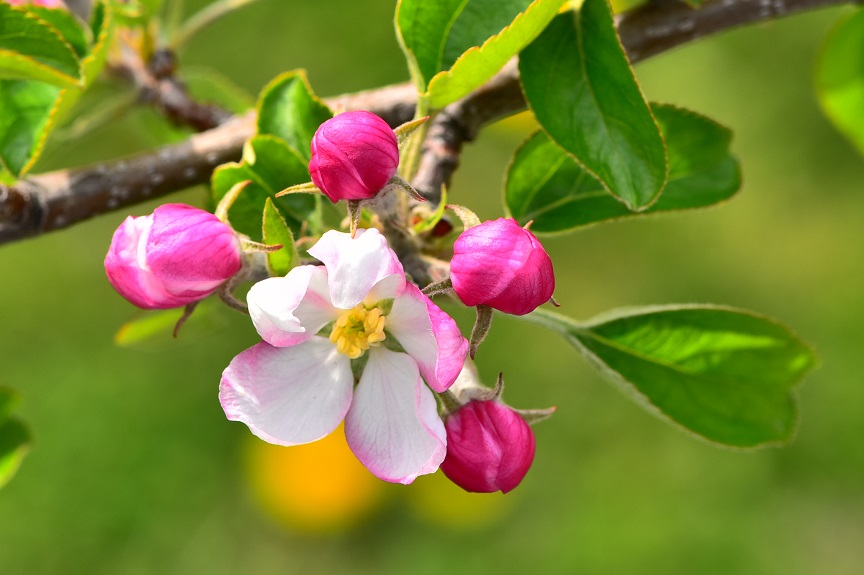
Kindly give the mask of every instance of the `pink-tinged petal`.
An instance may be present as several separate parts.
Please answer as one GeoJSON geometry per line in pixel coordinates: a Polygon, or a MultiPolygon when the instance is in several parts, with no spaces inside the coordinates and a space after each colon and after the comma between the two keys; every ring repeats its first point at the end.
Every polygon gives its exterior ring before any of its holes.
{"type": "Polygon", "coordinates": [[[325,233],[317,243],[309,249],[308,253],[322,262],[327,267],[330,296],[333,306],[343,309],[350,309],[363,301],[378,282],[390,276],[398,276],[402,279],[388,280],[395,283],[397,293],[404,284],[404,271],[396,254],[388,247],[386,239],[375,229],[359,229],[354,239],[348,234],[332,230],[325,233]]]}
{"type": "Polygon", "coordinates": [[[255,435],[270,443],[287,446],[308,443],[322,438],[334,430],[343,419],[351,404],[353,377],[349,360],[324,338],[314,337],[301,345],[288,348],[275,348],[263,341],[237,355],[223,373],[219,394],[220,402],[228,419],[245,423],[255,435]]]}
{"type": "Polygon", "coordinates": [[[441,392],[449,388],[458,376],[465,362],[469,347],[469,343],[462,335],[455,321],[412,284],[406,283],[405,290],[394,301],[392,309],[386,320],[386,329],[392,334],[402,347],[417,363],[423,377],[434,391],[441,392]]]}
{"type": "Polygon", "coordinates": [[[173,295],[165,290],[149,269],[146,262],[146,246],[153,220],[152,215],[134,218],[130,216],[116,230],[104,262],[107,278],[116,291],[133,304],[144,309],[167,309],[186,305],[191,300],[173,295]]]}
{"type": "Polygon", "coordinates": [[[277,347],[289,347],[304,342],[314,335],[326,324],[337,319],[339,312],[330,304],[329,300],[326,270],[319,266],[299,266],[292,269],[285,277],[265,279],[253,285],[247,295],[250,316],[259,334],[268,343],[277,347]]]}
{"type": "Polygon", "coordinates": [[[446,436],[433,394],[423,383],[415,363],[409,356],[382,348],[370,350],[368,361],[355,392],[353,402],[345,420],[345,433],[350,448],[360,461],[376,476],[386,481],[407,484],[412,482],[417,476],[435,472],[446,454],[446,436]]]}
{"type": "Polygon", "coordinates": [[[168,292],[179,296],[208,294],[239,271],[242,265],[241,251],[239,241],[234,230],[211,213],[191,206],[180,204],[166,204],[156,208],[152,216],[153,222],[147,244],[147,265],[168,292]]]}

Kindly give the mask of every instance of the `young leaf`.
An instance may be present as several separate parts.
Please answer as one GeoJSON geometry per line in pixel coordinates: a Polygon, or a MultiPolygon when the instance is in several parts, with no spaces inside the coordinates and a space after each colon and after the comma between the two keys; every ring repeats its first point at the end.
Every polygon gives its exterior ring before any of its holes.
{"type": "Polygon", "coordinates": [[[154,350],[170,346],[175,348],[178,343],[199,341],[203,337],[218,332],[224,326],[218,313],[225,307],[214,298],[207,298],[198,303],[193,312],[183,324],[176,339],[173,334],[178,322],[184,314],[184,309],[173,309],[146,311],[141,311],[132,319],[122,325],[114,335],[114,342],[118,347],[143,350],[154,350]]]}
{"type": "Polygon", "coordinates": [[[47,83],[25,80],[0,80],[0,162],[4,168],[16,176],[23,173],[27,167],[39,153],[50,118],[61,89],[47,83]]]}
{"type": "MultiPolygon", "coordinates": [[[[248,180],[252,181],[229,209],[229,220],[234,229],[249,236],[254,241],[263,241],[262,230],[262,219],[266,200],[287,187],[310,180],[306,162],[297,151],[277,137],[259,134],[248,141],[245,147],[242,162],[225,164],[215,170],[212,179],[214,205],[236,184],[248,180]]],[[[272,200],[293,231],[298,234],[302,223],[314,214],[317,204],[314,198],[305,194],[293,194],[272,200]]]]}
{"type": "Polygon", "coordinates": [[[864,154],[864,7],[840,23],[829,35],[817,63],[815,78],[818,97],[825,113],[839,130],[864,154]]]}
{"type": "Polygon", "coordinates": [[[415,83],[420,93],[428,91],[432,107],[441,107],[465,95],[487,80],[543,30],[562,4],[563,0],[450,0],[429,3],[423,0],[400,0],[397,6],[395,20],[401,45],[406,54],[415,83]]]}
{"type": "Polygon", "coordinates": [[[265,203],[262,226],[263,242],[268,245],[282,244],[281,249],[266,254],[268,267],[273,276],[284,276],[289,272],[297,258],[297,253],[293,234],[284,219],[275,207],[272,199],[268,197],[265,203]]]}
{"type": "Polygon", "coordinates": [[[29,448],[30,435],[26,426],[16,419],[8,419],[0,422],[0,489],[4,486],[16,473],[29,448]]]}
{"type": "Polygon", "coordinates": [[[505,181],[505,202],[509,214],[522,224],[533,220],[532,231],[536,233],[558,233],[601,222],[662,212],[710,206],[730,198],[740,188],[741,180],[738,162],[729,152],[732,131],[701,115],[672,106],[654,104],[652,109],[659,123],[667,146],[670,166],[668,183],[661,197],[644,212],[632,212],[605,192],[601,184],[584,170],[568,153],[551,141],[544,132],[536,132],[517,150],[509,167],[505,181]]]}
{"type": "Polygon", "coordinates": [[[529,105],[543,128],[552,139],[567,151],[612,194],[632,210],[642,210],[655,201],[665,186],[667,175],[666,151],[659,129],[641,92],[619,41],[606,0],[585,0],[580,10],[558,15],[538,38],[521,53],[519,66],[523,90],[529,105]]]}
{"type": "Polygon", "coordinates": [[[270,134],[283,139],[307,161],[311,158],[310,146],[313,135],[321,123],[332,117],[332,112],[323,101],[316,97],[310,87],[304,71],[299,70],[282,74],[272,81],[262,90],[258,104],[257,128],[259,134],[270,134]]]}
{"type": "Polygon", "coordinates": [[[74,51],[78,58],[83,58],[89,50],[90,43],[88,37],[90,30],[69,10],[61,8],[50,8],[34,5],[30,5],[25,8],[32,14],[51,25],[62,37],[74,51]]]}
{"type": "Polygon", "coordinates": [[[48,136],[80,97],[84,88],[88,87],[104,65],[106,56],[113,37],[113,16],[105,1],[94,4],[95,41],[89,52],[81,62],[82,84],[61,90],[57,87],[33,80],[0,80],[0,164],[15,176],[21,176],[28,172],[38,160],[48,136]]]}
{"type": "Polygon", "coordinates": [[[0,2],[0,78],[33,79],[63,87],[73,87],[79,84],[81,72],[79,61],[71,47],[56,30],[36,16],[25,11],[0,2]]]}
{"type": "Polygon", "coordinates": [[[584,324],[540,309],[527,318],[562,334],[602,375],[634,398],[647,409],[710,441],[734,447],[749,448],[788,442],[795,431],[797,416],[796,402],[791,392],[807,372],[815,366],[816,359],[811,349],[786,327],[768,318],[744,311],[719,306],[690,305],[647,308],[614,312],[584,324]]]}

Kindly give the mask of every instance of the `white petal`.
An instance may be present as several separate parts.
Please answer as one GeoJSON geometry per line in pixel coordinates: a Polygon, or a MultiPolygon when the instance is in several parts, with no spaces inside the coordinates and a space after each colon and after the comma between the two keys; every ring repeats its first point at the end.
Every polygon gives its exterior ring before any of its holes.
{"type": "Polygon", "coordinates": [[[332,230],[325,233],[317,243],[309,249],[308,253],[322,262],[327,267],[330,298],[335,308],[350,309],[365,299],[375,284],[389,276],[398,276],[402,279],[390,280],[396,282],[399,292],[404,282],[404,271],[396,255],[388,246],[385,238],[375,229],[360,229],[353,240],[350,235],[332,230]]]}
{"type": "Polygon", "coordinates": [[[468,351],[469,345],[466,339],[462,336],[457,324],[414,285],[407,282],[404,291],[395,299],[391,312],[386,319],[386,329],[392,334],[402,347],[417,363],[424,378],[433,390],[441,392],[449,388],[458,376],[464,364],[468,351]]]}
{"type": "Polygon", "coordinates": [[[437,470],[446,453],[446,432],[437,411],[436,401],[432,393],[423,383],[415,363],[408,355],[377,347],[369,352],[369,359],[355,392],[354,399],[345,421],[345,431],[348,444],[356,456],[373,474],[386,481],[409,484],[419,475],[431,473],[437,470]]]}
{"type": "Polygon", "coordinates": [[[351,403],[353,378],[348,358],[338,352],[326,338],[314,337],[301,345],[285,348],[278,348],[262,342],[237,355],[223,373],[219,394],[220,402],[228,419],[245,423],[255,435],[268,442],[279,445],[298,445],[318,440],[333,431],[343,419],[351,403]]]}
{"type": "Polygon", "coordinates": [[[318,266],[300,266],[293,269],[284,277],[266,279],[253,285],[247,295],[250,316],[258,332],[264,340],[274,346],[281,347],[292,346],[307,340],[318,332],[327,323],[336,319],[339,313],[329,302],[326,270],[318,266]]]}

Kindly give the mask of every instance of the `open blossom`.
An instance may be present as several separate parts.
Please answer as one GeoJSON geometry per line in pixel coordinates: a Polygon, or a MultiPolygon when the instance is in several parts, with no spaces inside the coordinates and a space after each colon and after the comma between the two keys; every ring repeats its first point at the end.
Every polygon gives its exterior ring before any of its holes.
{"type": "Polygon", "coordinates": [[[487,493],[498,491],[509,492],[521,482],[532,464],[535,452],[535,438],[532,430],[521,416],[503,403],[495,399],[484,401],[470,401],[448,416],[445,423],[448,439],[447,455],[440,468],[449,479],[467,491],[487,493]]]}
{"type": "Polygon", "coordinates": [[[375,114],[365,111],[353,111],[340,114],[326,121],[318,128],[311,142],[311,157],[309,169],[313,183],[335,203],[339,200],[360,200],[372,198],[382,189],[395,174],[399,161],[399,153],[397,139],[393,131],[385,121],[375,114]]]}
{"type": "Polygon", "coordinates": [[[242,263],[240,243],[233,229],[209,212],[183,204],[168,204],[158,207],[151,215],[134,218],[130,216],[116,230],[104,263],[109,282],[125,298],[136,306],[146,309],[164,309],[180,307],[199,300],[212,293],[240,270],[242,263]]]}
{"type": "Polygon", "coordinates": [[[244,422],[255,435],[271,443],[288,446],[313,442],[331,433],[344,418],[346,439],[355,456],[374,474],[385,481],[407,483],[438,468],[446,453],[446,435],[432,391],[443,392],[454,382],[463,366],[468,346],[454,321],[406,279],[400,262],[377,229],[358,230],[356,237],[334,231],[327,232],[308,252],[325,266],[298,266],[282,278],[270,278],[254,285],[247,296],[250,314],[257,330],[264,341],[237,355],[224,372],[220,387],[220,401],[228,419],[244,422]],[[353,368],[363,367],[356,386],[351,362],[358,359],[353,368]]]}
{"type": "Polygon", "coordinates": [[[551,260],[535,236],[528,230],[521,227],[511,218],[499,218],[465,230],[454,243],[454,253],[451,263],[451,277],[454,290],[464,304],[470,306],[485,305],[504,312],[516,315],[527,314],[550,299],[554,291],[555,282],[551,260]]]}

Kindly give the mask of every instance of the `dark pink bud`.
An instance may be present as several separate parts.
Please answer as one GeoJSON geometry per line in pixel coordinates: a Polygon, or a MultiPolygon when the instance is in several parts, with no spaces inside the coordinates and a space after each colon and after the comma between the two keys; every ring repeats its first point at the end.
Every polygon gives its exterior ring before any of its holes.
{"type": "Polygon", "coordinates": [[[358,200],[373,198],[395,174],[399,161],[399,153],[397,139],[393,131],[385,121],[373,113],[362,111],[354,111],[340,114],[322,124],[315,133],[311,143],[311,157],[309,169],[313,183],[325,193],[334,203],[341,199],[358,200]]]}
{"type": "Polygon", "coordinates": [[[130,216],[116,229],[105,262],[105,269],[110,283],[121,295],[135,305],[145,309],[165,309],[183,306],[201,299],[214,292],[219,286],[238,272],[243,264],[239,241],[233,229],[207,211],[181,204],[167,204],[157,208],[152,215],[134,218],[130,216]]]}
{"type": "Polygon", "coordinates": [[[472,401],[464,405],[446,419],[445,424],[447,435],[447,454],[440,468],[449,479],[467,491],[488,493],[498,491],[509,492],[521,482],[533,462],[535,451],[535,439],[532,430],[520,415],[498,400],[472,401]]]}
{"type": "Polygon", "coordinates": [[[454,243],[454,253],[451,263],[451,277],[454,290],[466,306],[486,305],[506,313],[517,315],[527,314],[551,298],[555,287],[555,281],[551,260],[535,236],[529,231],[521,227],[511,218],[499,218],[465,230],[454,243]]]}

